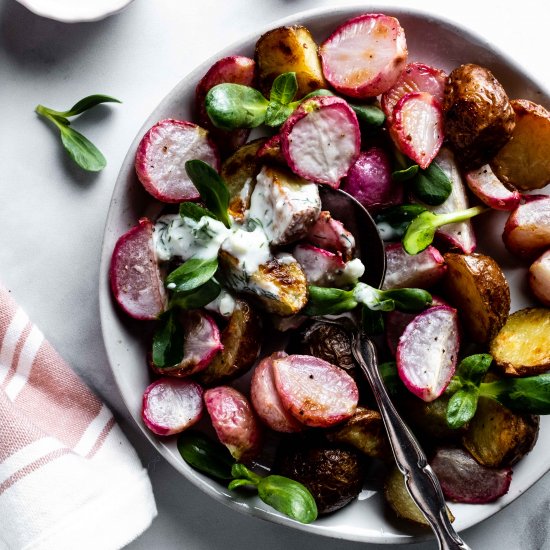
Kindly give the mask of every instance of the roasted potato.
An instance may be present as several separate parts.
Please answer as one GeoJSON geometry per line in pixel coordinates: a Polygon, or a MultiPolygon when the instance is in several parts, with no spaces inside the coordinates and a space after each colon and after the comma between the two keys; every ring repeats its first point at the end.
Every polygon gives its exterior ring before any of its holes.
{"type": "Polygon", "coordinates": [[[500,148],[510,139],[515,123],[514,111],[502,86],[489,70],[474,64],[466,64],[454,69],[449,76],[445,89],[443,102],[445,135],[451,143],[463,167],[467,169],[477,168],[490,161],[500,148]]]}
{"type": "Polygon", "coordinates": [[[548,371],[550,367],[550,309],[542,308],[526,308],[512,314],[498,333],[492,340],[490,344],[490,352],[496,364],[504,374],[512,376],[532,376],[548,371]]]}
{"type": "Polygon", "coordinates": [[[221,341],[223,345],[223,349],[203,371],[196,377],[203,385],[208,386],[220,384],[241,376],[251,368],[256,360],[260,351],[262,336],[262,326],[261,319],[248,302],[239,299],[227,325],[221,335],[221,341]]]}
{"type": "Polygon", "coordinates": [[[443,287],[445,291],[445,297],[458,309],[463,328],[472,341],[479,343],[486,343],[499,331],[506,321],[510,307],[510,296],[509,287],[504,275],[498,264],[490,257],[477,253],[466,255],[454,253],[448,253],[444,255],[447,271],[443,279],[443,287]]]}
{"type": "Polygon", "coordinates": [[[378,411],[368,409],[364,407],[358,407],[353,417],[341,424],[327,431],[326,437],[333,443],[341,443],[351,445],[356,448],[368,457],[380,459],[387,461],[392,457],[392,454],[387,437],[381,415],[378,411]]]}
{"type": "Polygon", "coordinates": [[[265,96],[269,98],[271,87],[274,80],[279,74],[295,71],[298,83],[298,89],[295,99],[298,99],[319,88],[326,88],[327,84],[324,78],[318,53],[318,47],[307,28],[296,24],[296,26],[282,27],[271,30],[261,36],[255,46],[255,60],[257,64],[260,89],[265,96]]]}
{"type": "Polygon", "coordinates": [[[530,101],[518,99],[510,101],[515,114],[515,126],[511,138],[498,152],[491,162],[491,167],[499,179],[506,184],[510,184],[523,191],[528,190],[539,189],[550,183],[550,112],[541,106],[530,101]]]}
{"type": "Polygon", "coordinates": [[[533,448],[538,435],[539,423],[539,416],[515,413],[492,399],[481,397],[478,402],[476,413],[470,422],[467,430],[462,439],[463,445],[480,464],[490,467],[510,466],[518,461],[533,448]]]}

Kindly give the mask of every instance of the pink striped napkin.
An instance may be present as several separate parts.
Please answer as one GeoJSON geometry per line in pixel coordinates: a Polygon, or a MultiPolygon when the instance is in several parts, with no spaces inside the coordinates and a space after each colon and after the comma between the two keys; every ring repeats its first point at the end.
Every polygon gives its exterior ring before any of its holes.
{"type": "Polygon", "coordinates": [[[156,508],[149,478],[133,449],[119,428],[109,410],[76,375],[45,339],[43,335],[11,297],[6,289],[0,285],[0,549],[104,550],[121,548],[145,530],[156,515],[156,508]]]}

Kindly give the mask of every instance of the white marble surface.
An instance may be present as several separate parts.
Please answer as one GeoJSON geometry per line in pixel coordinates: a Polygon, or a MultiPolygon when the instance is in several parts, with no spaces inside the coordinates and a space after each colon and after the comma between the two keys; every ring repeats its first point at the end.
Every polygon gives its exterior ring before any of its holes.
{"type": "MultiPolygon", "coordinates": [[[[144,119],[169,90],[197,64],[243,34],[280,17],[322,5],[338,5],[337,0],[136,0],[123,13],[97,23],[66,25],[35,16],[13,0],[0,0],[0,221],[0,278],[61,354],[110,405],[150,471],[160,514],[148,531],[128,547],[133,550],[185,548],[191,550],[300,548],[304,550],[359,549],[359,544],[314,537],[240,515],[207,497],[175,472],[142,437],[127,416],[110,373],[100,333],[98,305],[98,273],[102,234],[113,185],[126,150],[144,119]],[[35,116],[33,109],[38,102],[56,108],[65,108],[89,93],[107,93],[122,99],[123,105],[100,108],[80,118],[77,127],[102,149],[108,160],[108,167],[98,175],[85,174],[68,161],[50,127],[35,116]]],[[[416,2],[416,6],[454,20],[482,34],[550,87],[547,37],[550,8],[539,1],[525,0],[512,10],[504,3],[465,0],[451,3],[428,0],[416,2]]],[[[549,549],[550,476],[546,476],[505,510],[463,534],[473,549],[549,549]]],[[[418,550],[436,547],[432,544],[414,545],[418,550]]]]}

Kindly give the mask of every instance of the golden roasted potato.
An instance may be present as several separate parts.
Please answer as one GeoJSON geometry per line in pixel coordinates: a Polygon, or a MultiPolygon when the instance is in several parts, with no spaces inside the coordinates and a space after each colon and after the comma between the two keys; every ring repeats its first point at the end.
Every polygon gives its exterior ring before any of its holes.
{"type": "Polygon", "coordinates": [[[490,344],[490,352],[495,362],[504,374],[512,376],[532,376],[548,371],[550,367],[550,309],[544,308],[526,308],[512,314],[498,333],[492,340],[490,344]]]}
{"type": "Polygon", "coordinates": [[[274,79],[280,74],[295,71],[298,83],[298,90],[294,99],[298,99],[319,88],[326,88],[327,84],[323,75],[320,61],[318,55],[318,47],[307,28],[298,25],[286,27],[280,27],[269,31],[261,36],[255,46],[255,60],[257,64],[260,90],[268,98],[274,79]]]}
{"type": "Polygon", "coordinates": [[[356,411],[350,419],[327,431],[326,436],[329,441],[336,443],[345,443],[353,446],[366,455],[372,458],[387,460],[391,458],[392,454],[387,437],[381,415],[378,411],[368,409],[364,407],[357,407],[356,411]]]}
{"type": "Polygon", "coordinates": [[[258,151],[265,143],[267,139],[261,138],[244,145],[235,151],[222,165],[220,175],[227,185],[230,193],[229,212],[236,220],[243,220],[245,210],[250,206],[250,197],[254,188],[255,179],[260,167],[260,163],[256,155],[258,151]]]}
{"type": "Polygon", "coordinates": [[[454,253],[446,253],[444,257],[447,268],[443,281],[445,296],[458,310],[464,330],[473,341],[479,343],[488,342],[500,329],[506,321],[510,307],[510,296],[509,287],[504,275],[498,264],[491,257],[476,253],[465,255],[454,253]]]}
{"type": "Polygon", "coordinates": [[[246,301],[238,299],[234,311],[221,335],[221,341],[223,345],[223,350],[217,354],[211,363],[197,377],[200,382],[206,386],[210,386],[227,382],[242,375],[252,367],[258,356],[261,347],[262,337],[262,325],[260,317],[246,301]]]}
{"type": "Polygon", "coordinates": [[[499,179],[503,182],[514,186],[521,190],[528,190],[539,189],[550,183],[550,112],[541,106],[530,101],[521,99],[510,101],[515,114],[515,126],[511,138],[498,152],[491,162],[491,167],[499,179]]]}
{"type": "Polygon", "coordinates": [[[462,439],[463,445],[481,465],[492,467],[497,467],[513,465],[532,449],[537,439],[539,426],[539,417],[534,415],[515,413],[494,400],[486,397],[480,397],[474,418],[470,422],[468,428],[462,439]]]}
{"type": "Polygon", "coordinates": [[[446,86],[443,104],[445,133],[462,165],[467,169],[477,168],[490,161],[500,148],[509,140],[515,125],[514,111],[502,86],[489,70],[474,64],[466,64],[454,69],[449,76],[446,86]]]}

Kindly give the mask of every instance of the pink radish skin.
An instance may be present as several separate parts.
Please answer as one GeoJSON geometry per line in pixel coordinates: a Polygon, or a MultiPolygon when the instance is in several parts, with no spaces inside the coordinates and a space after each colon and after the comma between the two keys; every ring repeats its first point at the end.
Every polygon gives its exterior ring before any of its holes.
{"type": "Polygon", "coordinates": [[[266,161],[272,161],[279,164],[286,165],[286,161],[282,153],[281,148],[281,138],[279,134],[275,134],[275,135],[267,139],[263,145],[259,148],[256,154],[256,158],[262,159],[266,161]]]}
{"type": "Polygon", "coordinates": [[[211,316],[200,310],[194,310],[183,313],[182,324],[185,336],[184,347],[184,355],[182,360],[179,364],[165,368],[158,368],[151,362],[152,369],[158,374],[179,377],[187,377],[197,373],[205,369],[211,362],[223,346],[220,340],[220,332],[218,327],[214,320],[211,316]]]}
{"type": "Polygon", "coordinates": [[[422,168],[426,169],[437,155],[442,144],[444,136],[443,123],[443,116],[441,104],[427,92],[413,92],[405,95],[399,100],[393,111],[393,117],[388,123],[390,135],[396,146],[401,152],[410,158],[422,168]]]}
{"type": "Polygon", "coordinates": [[[341,254],[344,260],[348,260],[352,258],[355,247],[355,240],[352,234],[346,230],[342,222],[333,219],[329,211],[322,211],[319,217],[315,223],[310,229],[305,238],[309,243],[320,248],[341,254]]]}
{"type": "Polygon", "coordinates": [[[510,215],[505,225],[503,235],[503,240],[506,247],[511,253],[523,259],[530,260],[535,258],[544,251],[550,247],[550,196],[540,197],[536,197],[517,207],[510,215]]]}
{"type": "Polygon", "coordinates": [[[446,306],[437,306],[429,309],[416,316],[407,326],[399,341],[396,358],[398,372],[401,379],[406,386],[414,395],[427,402],[433,401],[443,393],[455,372],[459,347],[459,327],[456,309],[446,306]]]}
{"type": "Polygon", "coordinates": [[[512,469],[508,467],[499,469],[486,467],[480,464],[466,451],[460,448],[442,448],[437,451],[430,464],[440,482],[445,497],[450,501],[471,504],[484,504],[493,502],[508,492],[512,478],[512,469]]]}
{"type": "Polygon", "coordinates": [[[392,165],[388,153],[380,147],[372,146],[359,154],[357,161],[352,166],[342,184],[342,189],[349,193],[370,211],[375,211],[381,208],[403,204],[403,185],[392,181],[392,165]]]}
{"type": "Polygon", "coordinates": [[[406,288],[416,287],[421,288],[429,288],[437,283],[442,278],[446,271],[447,267],[442,256],[436,248],[430,246],[418,254],[414,255],[410,255],[405,252],[401,243],[392,243],[385,246],[387,268],[385,278],[381,289],[406,288]]]}
{"type": "Polygon", "coordinates": [[[356,383],[344,370],[316,357],[301,355],[290,355],[273,361],[273,371],[276,389],[283,405],[290,413],[302,423],[311,427],[328,427],[350,418],[356,410],[359,395],[356,383]]]}
{"type": "Polygon", "coordinates": [[[155,198],[163,202],[172,203],[197,200],[201,197],[185,171],[185,164],[187,160],[199,159],[209,164],[218,171],[220,167],[219,155],[215,146],[209,138],[206,130],[190,122],[171,119],[167,119],[159,122],[150,129],[141,140],[136,153],[135,166],[137,175],[146,190],[155,198]]]}
{"type": "Polygon", "coordinates": [[[360,149],[360,130],[356,115],[346,101],[334,96],[316,96],[305,101],[287,118],[280,131],[282,153],[288,165],[294,173],[308,180],[329,185],[335,188],[339,186],[341,178],[345,176],[358,157],[360,149]]]}
{"type": "Polygon", "coordinates": [[[261,448],[262,438],[262,429],[247,398],[234,388],[227,386],[221,386],[207,390],[204,394],[204,400],[214,428],[220,442],[226,446],[234,458],[238,461],[248,462],[258,455],[261,448]]]}
{"type": "Polygon", "coordinates": [[[251,380],[250,395],[252,404],[258,416],[268,427],[277,432],[290,433],[298,432],[303,430],[305,426],[299,422],[285,409],[277,392],[275,385],[272,366],[274,359],[283,358],[287,354],[283,352],[277,352],[268,357],[264,358],[255,369],[251,380]]]}
{"type": "Polygon", "coordinates": [[[415,92],[426,92],[433,96],[439,103],[443,102],[445,84],[447,77],[446,72],[418,62],[414,62],[407,65],[394,85],[381,96],[381,107],[389,121],[392,119],[395,106],[402,97],[408,93],[415,92]]]}
{"type": "Polygon", "coordinates": [[[112,292],[120,307],[131,317],[142,320],[153,320],[166,309],[167,297],[159,269],[155,249],[153,243],[153,223],[146,218],[141,218],[138,224],[118,239],[113,252],[109,273],[112,292]]]}
{"type": "Polygon", "coordinates": [[[540,302],[545,306],[550,307],[550,250],[546,250],[530,267],[529,272],[529,284],[533,293],[540,302]]]}
{"type": "Polygon", "coordinates": [[[215,127],[208,116],[205,106],[205,99],[209,90],[216,85],[224,83],[231,83],[254,86],[255,82],[255,60],[242,56],[230,56],[218,60],[207,72],[196,87],[195,96],[195,103],[198,116],[198,123],[210,132],[210,136],[217,145],[224,156],[228,156],[239,147],[245,144],[250,133],[249,129],[240,129],[232,131],[226,131],[215,127]]]}
{"type": "Polygon", "coordinates": [[[356,98],[374,97],[386,91],[395,84],[406,64],[407,56],[407,48],[405,34],[397,19],[383,14],[363,14],[341,24],[321,46],[319,52],[321,57],[323,73],[327,81],[339,92],[345,95],[356,98]]]}
{"type": "Polygon", "coordinates": [[[483,203],[494,209],[507,211],[513,210],[520,204],[521,196],[517,190],[508,189],[496,176],[488,163],[478,169],[471,171],[466,174],[466,181],[469,188],[483,203]]]}
{"type": "Polygon", "coordinates": [[[166,436],[179,433],[190,427],[200,419],[203,413],[203,391],[200,385],[190,380],[181,380],[173,378],[161,378],[148,386],[144,393],[142,403],[142,418],[146,426],[157,435],[166,436]]]}

